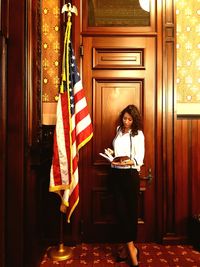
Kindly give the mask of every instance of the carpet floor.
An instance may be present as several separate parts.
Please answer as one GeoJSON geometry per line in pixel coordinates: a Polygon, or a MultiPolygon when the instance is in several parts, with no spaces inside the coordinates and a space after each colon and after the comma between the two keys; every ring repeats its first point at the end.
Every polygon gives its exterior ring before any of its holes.
{"type": "MultiPolygon", "coordinates": [[[[200,252],[192,248],[192,246],[186,245],[162,245],[154,243],[138,243],[137,246],[139,248],[140,252],[139,267],[144,267],[200,267],[200,252]]],[[[115,263],[116,248],[116,244],[87,244],[83,243],[74,247],[72,247],[73,255],[70,259],[61,261],[52,260],[45,254],[40,264],[40,267],[77,267],[81,266],[90,267],[126,267],[129,265],[125,262],[121,263],[115,263]]]]}

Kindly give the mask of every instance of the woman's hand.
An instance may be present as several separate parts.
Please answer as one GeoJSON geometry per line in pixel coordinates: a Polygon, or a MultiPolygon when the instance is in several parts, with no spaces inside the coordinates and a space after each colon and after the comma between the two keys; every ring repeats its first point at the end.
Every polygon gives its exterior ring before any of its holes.
{"type": "Polygon", "coordinates": [[[105,150],[106,155],[107,153],[111,155],[115,154],[114,153],[114,151],[112,149],[108,148],[106,149],[105,150]]]}
{"type": "Polygon", "coordinates": [[[65,205],[62,203],[61,202],[60,208],[60,212],[66,213],[67,208],[66,205],[65,205]]]}

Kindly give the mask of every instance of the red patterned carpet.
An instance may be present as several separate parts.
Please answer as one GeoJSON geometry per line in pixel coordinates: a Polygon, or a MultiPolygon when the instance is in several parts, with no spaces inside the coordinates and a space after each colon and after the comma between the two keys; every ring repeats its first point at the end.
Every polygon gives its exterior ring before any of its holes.
{"type": "MultiPolygon", "coordinates": [[[[163,245],[143,243],[140,243],[136,245],[140,251],[140,267],[188,267],[200,267],[200,252],[194,250],[191,246],[175,245],[163,245]]],[[[112,244],[86,244],[84,243],[72,248],[73,250],[73,256],[71,259],[63,261],[54,261],[50,259],[45,254],[41,262],[40,267],[69,267],[67,266],[74,267],[82,266],[91,267],[126,267],[129,265],[126,263],[116,263],[115,261],[116,245],[112,244]]]]}

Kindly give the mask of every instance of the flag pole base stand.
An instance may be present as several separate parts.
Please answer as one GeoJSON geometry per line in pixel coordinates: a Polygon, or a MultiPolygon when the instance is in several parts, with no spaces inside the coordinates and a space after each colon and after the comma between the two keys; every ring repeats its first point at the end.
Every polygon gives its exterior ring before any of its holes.
{"type": "Polygon", "coordinates": [[[64,244],[62,243],[60,243],[59,246],[53,247],[49,247],[47,251],[47,254],[50,259],[57,261],[61,261],[70,259],[72,256],[73,255],[72,250],[70,247],[64,246],[64,244]]]}

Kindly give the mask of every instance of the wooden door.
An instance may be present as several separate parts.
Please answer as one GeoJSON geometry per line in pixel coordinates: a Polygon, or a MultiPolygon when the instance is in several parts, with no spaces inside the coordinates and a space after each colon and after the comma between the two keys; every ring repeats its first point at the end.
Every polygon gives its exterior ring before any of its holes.
{"type": "Polygon", "coordinates": [[[83,39],[83,46],[84,52],[82,66],[83,73],[82,74],[84,86],[93,122],[94,132],[94,136],[92,140],[82,151],[81,155],[80,182],[81,187],[80,200],[82,213],[81,215],[83,240],[99,242],[114,241],[116,235],[115,230],[116,222],[113,210],[113,199],[107,187],[109,176],[109,163],[98,155],[107,147],[110,147],[116,131],[116,120],[120,112],[126,105],[131,104],[137,105],[143,116],[145,143],[145,156],[144,165],[141,171],[141,179],[138,224],[139,224],[138,241],[147,241],[154,240],[155,230],[155,175],[154,171],[155,159],[155,118],[156,78],[156,50],[155,37],[91,37],[85,36],[83,39]],[[153,179],[150,184],[145,179],[151,173],[153,179]]]}

